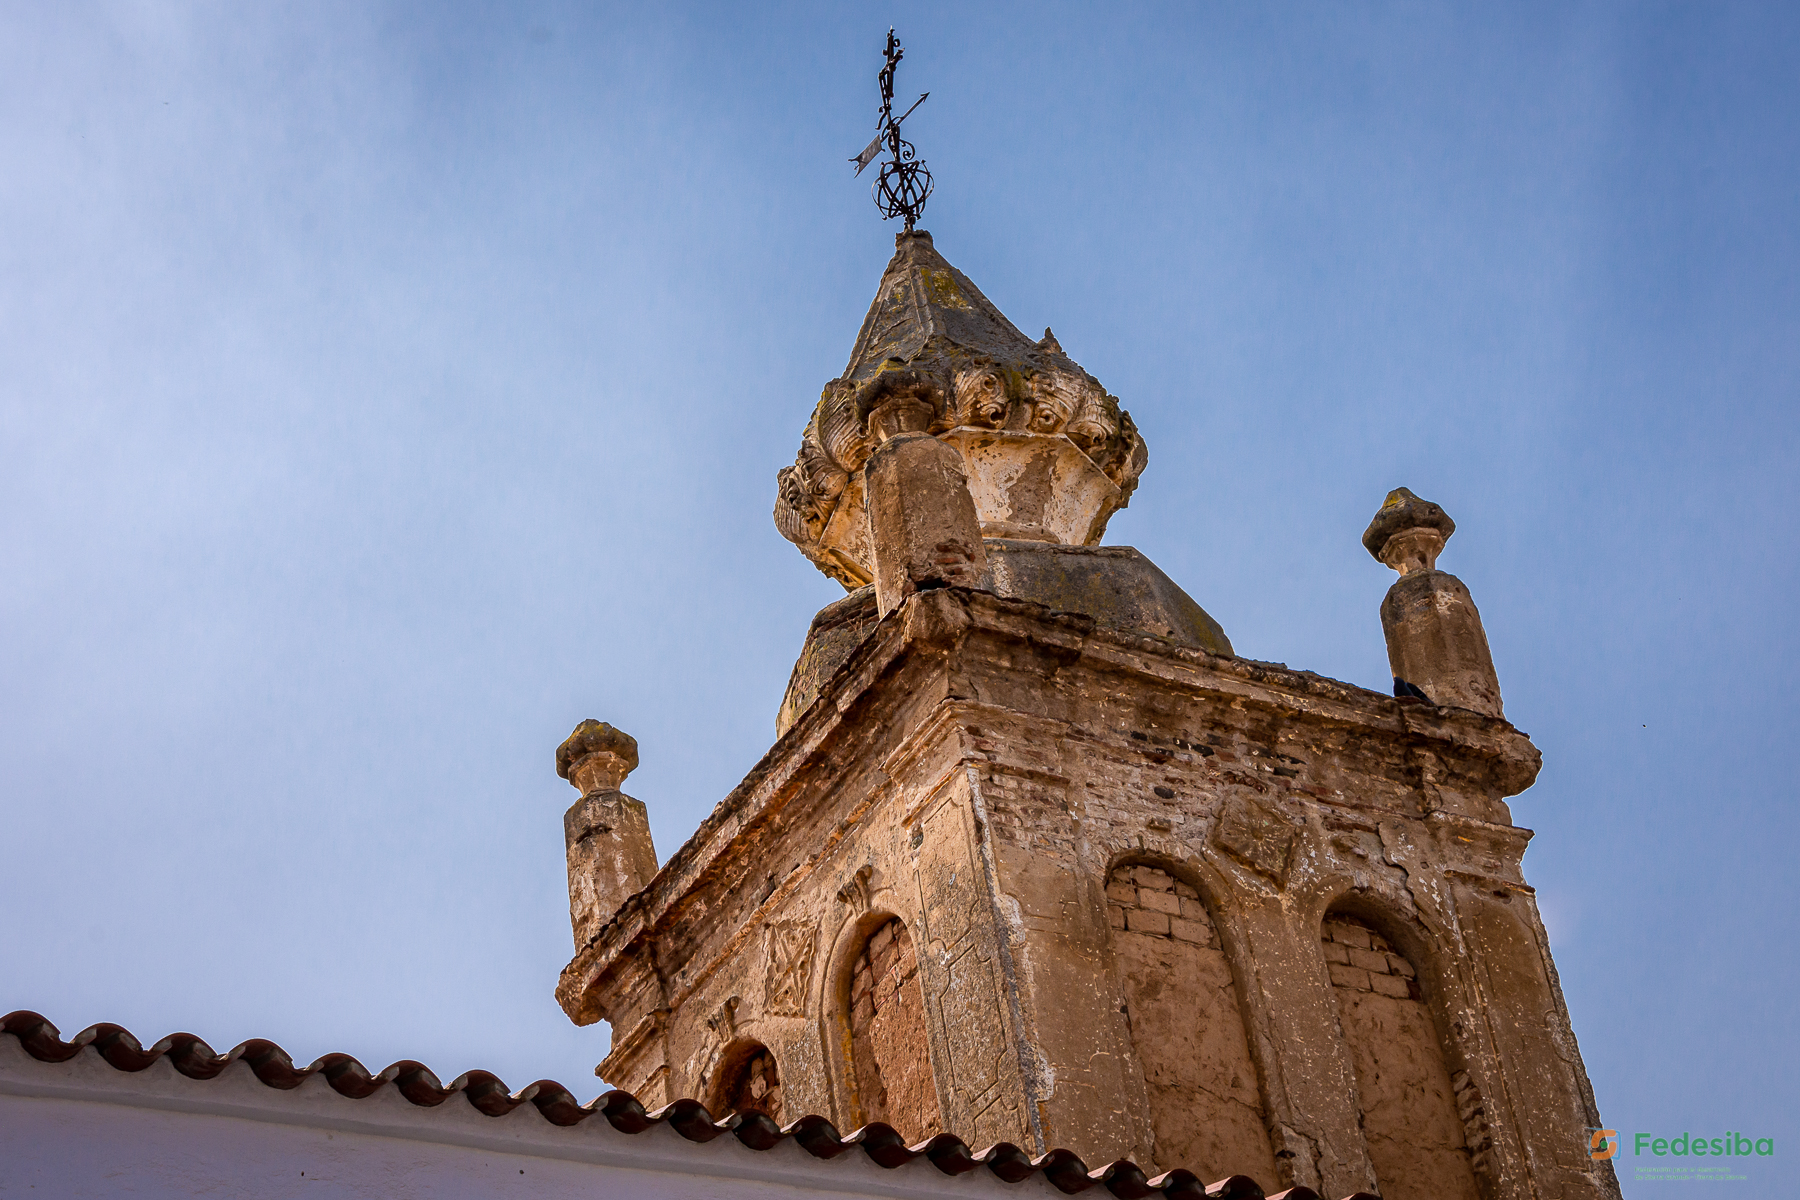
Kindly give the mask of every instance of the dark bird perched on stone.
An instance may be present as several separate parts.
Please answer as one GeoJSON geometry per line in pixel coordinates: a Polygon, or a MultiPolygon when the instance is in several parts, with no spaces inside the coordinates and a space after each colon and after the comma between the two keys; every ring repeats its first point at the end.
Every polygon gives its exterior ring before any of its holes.
{"type": "Polygon", "coordinates": [[[1431,703],[1430,699],[1423,690],[1416,685],[1398,677],[1394,677],[1393,684],[1393,692],[1396,697],[1402,699],[1415,699],[1427,703],[1431,703]]]}

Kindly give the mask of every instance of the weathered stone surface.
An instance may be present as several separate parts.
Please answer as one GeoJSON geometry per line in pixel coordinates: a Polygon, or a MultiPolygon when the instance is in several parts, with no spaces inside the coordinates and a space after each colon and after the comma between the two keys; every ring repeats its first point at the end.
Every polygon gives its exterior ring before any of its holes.
{"type": "MultiPolygon", "coordinates": [[[[1223,629],[1188,594],[1140,552],[1130,547],[1083,547],[991,538],[985,540],[987,569],[977,585],[1000,596],[1028,600],[1055,610],[1082,614],[1113,630],[1161,638],[1226,656],[1233,652],[1223,629]]],[[[867,637],[880,617],[872,588],[860,589],[821,610],[815,617],[792,675],[777,718],[777,735],[783,735],[817,697],[823,685],[867,637]]]]}
{"type": "Polygon", "coordinates": [[[800,655],[795,664],[777,718],[777,737],[783,735],[817,698],[824,686],[873,629],[880,618],[873,585],[866,585],[820,610],[813,619],[800,655]]]}
{"type": "Polygon", "coordinates": [[[1385,1200],[1482,1200],[1455,1092],[1430,1012],[1423,1002],[1416,978],[1395,969],[1405,962],[1379,934],[1352,916],[1329,914],[1320,929],[1323,945],[1345,948],[1353,969],[1330,966],[1343,1037],[1354,1061],[1360,1110],[1377,1189],[1385,1200]]]}
{"type": "Polygon", "coordinates": [[[1148,558],[1132,547],[1062,545],[1006,539],[990,539],[987,544],[989,569],[980,586],[1002,596],[1028,600],[1056,610],[1088,615],[1107,628],[1162,638],[1220,655],[1232,655],[1232,646],[1220,624],[1148,558]]]}
{"type": "Polygon", "coordinates": [[[1480,615],[1466,586],[1457,577],[1435,569],[1436,560],[1455,525],[1441,508],[1401,488],[1390,493],[1363,538],[1372,555],[1401,574],[1381,605],[1381,618],[1397,692],[1408,683],[1432,703],[1466,708],[1499,718],[1503,713],[1499,685],[1480,615]]]}
{"type": "Polygon", "coordinates": [[[1363,544],[1376,559],[1404,574],[1413,569],[1433,569],[1436,555],[1455,531],[1455,523],[1439,505],[1420,498],[1403,486],[1390,492],[1363,535],[1363,544]],[[1396,536],[1407,535],[1398,545],[1392,544],[1396,536]]]}
{"type": "Polygon", "coordinates": [[[1457,706],[1497,717],[1504,715],[1499,686],[1479,612],[1466,586],[1456,577],[1439,570],[1410,571],[1391,587],[1380,609],[1394,677],[1417,685],[1432,703],[1457,706]]]}
{"type": "Polygon", "coordinates": [[[585,945],[628,897],[642,889],[656,873],[657,863],[644,804],[617,789],[639,760],[635,739],[607,724],[587,719],[557,750],[558,774],[584,793],[566,812],[564,820],[571,922],[576,949],[585,945]]]}
{"type": "Polygon", "coordinates": [[[558,775],[584,794],[596,790],[617,790],[639,761],[636,739],[606,723],[590,719],[582,721],[557,750],[556,759],[558,775]]]}
{"type": "Polygon", "coordinates": [[[1037,343],[1028,339],[963,275],[937,253],[927,232],[901,233],[844,375],[827,385],[806,429],[796,463],[779,473],[775,523],[820,569],[852,590],[876,580],[875,547],[870,538],[863,468],[881,438],[881,421],[894,422],[896,394],[913,410],[905,425],[934,435],[957,452],[983,535],[1089,546],[1098,542],[1112,513],[1126,504],[1147,461],[1143,440],[1117,400],[1067,356],[1049,332],[1037,343]]]}
{"type": "Polygon", "coordinates": [[[564,823],[572,931],[577,949],[585,945],[627,898],[642,889],[656,873],[656,860],[644,803],[615,790],[590,792],[565,811],[564,823]]]}
{"type": "Polygon", "coordinates": [[[654,1101],[711,1093],[725,1045],[754,1041],[772,1056],[786,1113],[821,1112],[846,1129],[863,1120],[861,1075],[881,1051],[858,1047],[854,979],[874,933],[898,917],[915,949],[923,1031],[911,1079],[930,1077],[941,1125],[974,1144],[1005,1139],[1034,1151],[1068,1145],[1093,1164],[1128,1155],[1141,1163],[1256,1175],[1272,1190],[1301,1183],[1335,1195],[1374,1188],[1381,1165],[1359,1072],[1358,1015],[1407,1004],[1411,1030],[1434,1030],[1453,1128],[1431,1136],[1481,1166],[1484,1196],[1617,1196],[1612,1173],[1570,1146],[1567,1128],[1598,1124],[1519,862],[1530,833],[1512,826],[1504,798],[1531,784],[1539,755],[1510,724],[1466,709],[1418,705],[1307,674],[1105,629],[1092,619],[958,587],[916,593],[860,644],[765,759],[565,971],[558,996],[575,1021],[611,1020],[616,1039],[600,1073],[654,1101]],[[769,987],[773,929],[818,931],[800,1016],[792,1013],[792,986],[769,987]],[[1232,813],[1256,808],[1292,835],[1285,853],[1262,849],[1268,837],[1217,835],[1232,813]],[[1321,937],[1327,912],[1367,923],[1338,941],[1321,937]],[[712,1025],[733,1004],[729,1038],[712,1025]]]}
{"type": "Polygon", "coordinates": [[[917,591],[946,586],[977,586],[987,570],[986,553],[974,505],[962,471],[962,458],[949,446],[922,431],[902,429],[884,438],[863,467],[878,611],[885,616],[917,591]]]}
{"type": "Polygon", "coordinates": [[[894,1126],[912,1143],[944,1131],[928,1053],[924,1001],[918,979],[918,962],[911,935],[899,918],[890,918],[869,937],[855,960],[849,997],[851,1049],[860,1124],[879,1120],[894,1126]]]}
{"type": "Polygon", "coordinates": [[[1260,1180],[1277,1179],[1257,1077],[1240,1013],[1238,990],[1228,961],[1196,888],[1161,869],[1121,866],[1113,869],[1108,886],[1109,908],[1117,910],[1125,932],[1114,919],[1111,958],[1134,1055],[1143,1075],[1158,1165],[1182,1166],[1209,1180],[1244,1173],[1260,1180]],[[1192,919],[1175,916],[1186,907],[1192,919]]]}

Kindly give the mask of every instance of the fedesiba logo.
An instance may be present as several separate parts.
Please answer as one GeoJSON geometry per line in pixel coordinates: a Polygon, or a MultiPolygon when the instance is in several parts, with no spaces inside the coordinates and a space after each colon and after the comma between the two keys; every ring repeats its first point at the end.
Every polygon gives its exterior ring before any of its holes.
{"type": "Polygon", "coordinates": [[[1772,1157],[1774,1153],[1774,1142],[1772,1138],[1751,1139],[1736,1131],[1727,1131],[1722,1137],[1706,1138],[1685,1132],[1673,1138],[1658,1138],[1650,1134],[1640,1133],[1634,1136],[1634,1155],[1642,1155],[1647,1147],[1653,1156],[1735,1157],[1772,1157]]]}
{"type": "MultiPolygon", "coordinates": [[[[1650,1133],[1635,1133],[1629,1136],[1632,1153],[1629,1157],[1638,1182],[1722,1182],[1747,1181],[1751,1176],[1741,1173],[1750,1166],[1744,1159],[1774,1157],[1774,1138],[1754,1137],[1738,1131],[1727,1131],[1716,1138],[1685,1131],[1669,1138],[1650,1133]]],[[[1619,1155],[1624,1141],[1617,1130],[1587,1127],[1589,1159],[1596,1161],[1612,1160],[1619,1155]]]]}
{"type": "MultiPolygon", "coordinates": [[[[1641,1157],[1647,1150],[1653,1157],[1771,1157],[1775,1154],[1773,1138],[1751,1138],[1737,1131],[1727,1131],[1723,1136],[1710,1138],[1685,1132],[1671,1138],[1663,1138],[1647,1133],[1634,1134],[1633,1155],[1641,1157]]],[[[1617,1130],[1588,1127],[1590,1160],[1609,1160],[1617,1155],[1621,1145],[1617,1130]]]]}

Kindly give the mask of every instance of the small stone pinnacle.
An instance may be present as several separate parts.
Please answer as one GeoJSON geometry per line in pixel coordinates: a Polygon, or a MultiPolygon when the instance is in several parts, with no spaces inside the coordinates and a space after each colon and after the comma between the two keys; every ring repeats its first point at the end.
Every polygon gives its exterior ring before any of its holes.
{"type": "Polygon", "coordinates": [[[616,790],[639,762],[638,748],[635,739],[607,723],[589,719],[580,723],[556,751],[557,773],[584,794],[598,790],[616,790]]]}

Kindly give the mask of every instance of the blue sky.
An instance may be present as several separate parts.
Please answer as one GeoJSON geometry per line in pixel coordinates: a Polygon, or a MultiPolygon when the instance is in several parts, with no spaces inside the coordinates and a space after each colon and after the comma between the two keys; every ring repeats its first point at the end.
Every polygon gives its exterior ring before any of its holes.
{"type": "Polygon", "coordinates": [[[1046,327],[1131,410],[1151,449],[1143,485],[1107,540],[1142,548],[1222,622],[1240,652],[1380,688],[1388,679],[1377,608],[1390,578],[1357,540],[1386,490],[1402,484],[1444,505],[1460,526],[1443,559],[1482,606],[1510,716],[1545,752],[1541,781],[1513,804],[1602,1116],[1620,1129],[1794,1132],[1796,937],[1796,392],[1800,368],[1800,9],[1776,5],[741,5],[0,3],[0,879],[0,1009],[39,1009],[68,1031],[112,1019],[148,1038],[188,1028],[220,1047],[266,1035],[304,1059],[331,1050],[591,1089],[605,1033],[568,1026],[550,992],[570,949],[554,746],[588,715],[635,734],[644,763],[632,779],[665,858],[769,746],[779,697],[811,613],[841,593],[777,535],[768,512],[819,386],[840,371],[893,241],[846,162],[872,134],[879,47],[891,22],[908,45],[899,91],[933,93],[907,127],[938,180],[923,226],[1021,329],[1046,327]]]}

